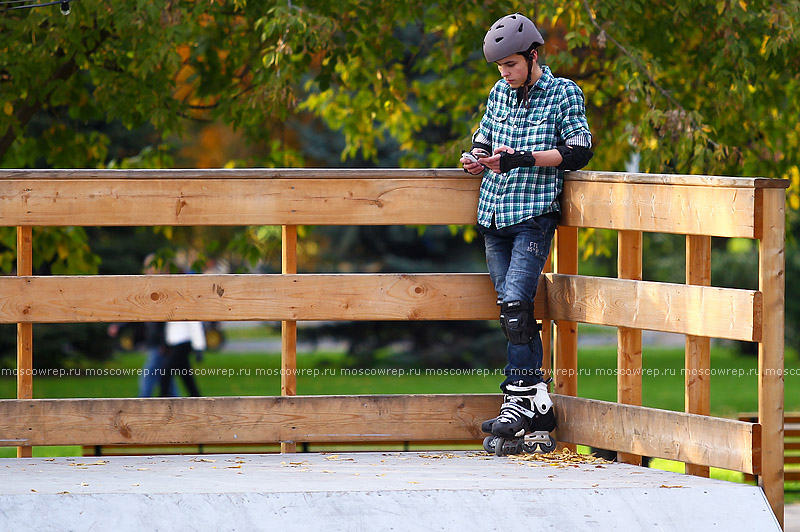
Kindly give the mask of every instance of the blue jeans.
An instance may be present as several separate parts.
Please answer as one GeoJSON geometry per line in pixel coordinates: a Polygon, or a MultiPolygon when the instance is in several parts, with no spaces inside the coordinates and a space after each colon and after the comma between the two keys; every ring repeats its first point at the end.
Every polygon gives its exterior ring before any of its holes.
{"type": "MultiPolygon", "coordinates": [[[[490,228],[478,226],[485,242],[487,266],[498,296],[498,303],[516,301],[533,302],[539,279],[547,259],[556,227],[561,216],[557,212],[538,216],[517,224],[499,229],[494,225],[490,228]]],[[[505,379],[501,386],[502,390],[508,383],[520,380],[529,385],[543,381],[541,370],[543,355],[543,349],[540,335],[537,331],[533,336],[533,341],[527,344],[514,344],[507,342],[507,364],[504,370],[505,379]]]]}
{"type": "MultiPolygon", "coordinates": [[[[165,370],[166,358],[159,347],[147,347],[147,356],[143,370],[144,370],[139,380],[139,397],[149,397],[154,396],[155,388],[161,383],[161,373],[165,370]]],[[[178,397],[179,395],[174,379],[170,379],[169,389],[167,395],[171,397],[178,397]]]]}

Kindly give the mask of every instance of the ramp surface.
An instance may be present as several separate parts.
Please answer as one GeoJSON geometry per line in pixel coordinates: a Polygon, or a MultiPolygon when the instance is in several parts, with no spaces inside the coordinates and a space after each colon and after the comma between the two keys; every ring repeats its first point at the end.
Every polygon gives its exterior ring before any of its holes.
{"type": "Polygon", "coordinates": [[[492,530],[581,531],[780,531],[760,488],[619,464],[526,461],[493,457],[481,452],[394,452],[366,453],[267,455],[230,455],[5,459],[0,462],[0,531],[60,531],[110,530],[121,531],[248,531],[259,530],[304,531],[488,531],[492,530]]]}

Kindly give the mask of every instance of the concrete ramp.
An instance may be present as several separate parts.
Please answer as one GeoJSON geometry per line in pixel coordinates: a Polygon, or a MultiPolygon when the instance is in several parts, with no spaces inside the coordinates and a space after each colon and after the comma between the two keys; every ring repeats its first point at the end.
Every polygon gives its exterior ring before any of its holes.
{"type": "Polygon", "coordinates": [[[590,532],[621,531],[780,531],[760,488],[625,465],[564,460],[550,462],[491,457],[482,452],[416,452],[262,455],[232,455],[3,459],[0,463],[0,531],[252,531],[256,530],[297,531],[508,531],[513,530],[590,532]]]}

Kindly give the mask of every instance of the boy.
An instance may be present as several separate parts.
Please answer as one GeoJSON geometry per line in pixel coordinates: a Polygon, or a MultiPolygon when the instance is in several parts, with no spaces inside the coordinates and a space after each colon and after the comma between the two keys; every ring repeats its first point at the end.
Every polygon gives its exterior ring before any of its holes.
{"type": "Polygon", "coordinates": [[[549,68],[538,64],[538,47],[544,44],[541,34],[527,17],[517,13],[503,17],[494,23],[485,36],[483,50],[486,60],[497,64],[501,77],[490,92],[486,111],[474,136],[472,150],[460,159],[465,172],[476,175],[488,169],[482,180],[478,210],[478,228],[485,240],[487,266],[497,292],[501,327],[508,340],[505,379],[500,386],[505,399],[498,417],[484,422],[483,429],[493,435],[486,438],[483,447],[500,455],[536,450],[549,451],[556,445],[548,433],[555,427],[555,417],[541,369],[543,355],[539,327],[533,316],[533,300],[560,215],[559,199],[565,170],[576,170],[585,166],[592,156],[591,135],[586,118],[582,90],[571,80],[554,77],[549,68]],[[534,435],[524,444],[523,437],[532,431],[534,435]]]}

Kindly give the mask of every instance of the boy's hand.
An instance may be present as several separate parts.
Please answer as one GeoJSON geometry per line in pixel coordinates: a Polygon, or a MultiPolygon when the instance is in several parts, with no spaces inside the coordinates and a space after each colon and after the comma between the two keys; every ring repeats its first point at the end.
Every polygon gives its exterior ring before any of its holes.
{"type": "Polygon", "coordinates": [[[480,149],[475,148],[470,152],[463,152],[459,161],[463,167],[465,172],[469,174],[476,175],[481,174],[486,166],[483,162],[486,159],[482,158],[488,153],[480,149]]]}
{"type": "Polygon", "coordinates": [[[463,152],[461,157],[459,161],[462,165],[463,169],[468,173],[472,175],[476,175],[480,174],[484,171],[484,167],[479,161],[478,157],[474,154],[470,152],[463,152]]]}
{"type": "Polygon", "coordinates": [[[494,155],[485,158],[479,159],[479,162],[487,167],[496,173],[500,173],[500,160],[502,152],[510,153],[514,153],[514,149],[504,145],[498,147],[494,149],[494,155]]]}

